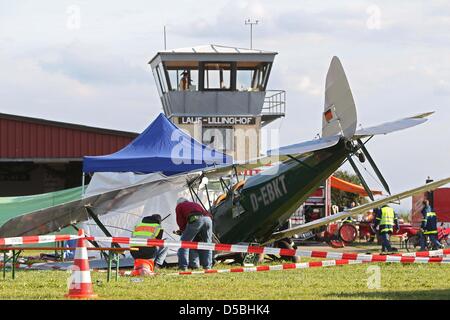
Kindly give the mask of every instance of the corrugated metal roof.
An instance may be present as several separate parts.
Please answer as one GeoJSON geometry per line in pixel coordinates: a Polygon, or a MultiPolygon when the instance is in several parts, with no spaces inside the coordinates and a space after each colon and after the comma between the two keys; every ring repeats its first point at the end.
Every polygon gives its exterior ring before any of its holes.
{"type": "Polygon", "coordinates": [[[222,54],[220,53],[227,54],[233,53],[240,54],[244,53],[257,54],[276,54],[276,52],[273,52],[256,49],[241,48],[237,47],[226,46],[220,45],[211,44],[207,45],[203,45],[192,47],[188,47],[161,51],[161,53],[203,53],[212,54],[217,53],[222,54]]]}
{"type": "Polygon", "coordinates": [[[86,155],[101,155],[113,153],[124,147],[138,135],[137,133],[125,132],[73,124],[19,116],[6,114],[0,114],[0,159],[4,161],[19,159],[23,160],[30,159],[60,159],[62,158],[79,159],[86,155]]]}
{"type": "Polygon", "coordinates": [[[166,61],[188,60],[189,61],[212,61],[220,56],[221,61],[251,61],[272,62],[277,52],[266,51],[261,50],[226,46],[210,44],[211,45],[205,45],[167,50],[158,52],[149,62],[152,66],[153,69],[161,60],[166,61]]]}

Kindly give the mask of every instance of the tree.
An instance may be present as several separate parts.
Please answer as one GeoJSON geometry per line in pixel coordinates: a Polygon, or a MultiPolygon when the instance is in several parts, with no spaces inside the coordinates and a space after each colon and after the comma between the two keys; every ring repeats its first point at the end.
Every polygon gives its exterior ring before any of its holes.
{"type": "MultiPolygon", "coordinates": [[[[331,192],[331,199],[332,205],[338,205],[340,208],[348,206],[349,203],[354,202],[360,204],[367,202],[365,198],[355,193],[346,192],[332,187],[331,192]]],[[[357,175],[343,170],[339,170],[334,173],[334,177],[356,184],[361,185],[361,181],[357,175]]]]}

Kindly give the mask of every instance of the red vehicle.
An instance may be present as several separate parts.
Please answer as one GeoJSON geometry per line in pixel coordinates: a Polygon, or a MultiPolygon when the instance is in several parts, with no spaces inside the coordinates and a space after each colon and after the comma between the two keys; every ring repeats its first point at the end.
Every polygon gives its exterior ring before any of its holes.
{"type": "MultiPolygon", "coordinates": [[[[406,248],[408,252],[411,251],[417,251],[420,247],[420,240],[419,228],[412,228],[413,233],[412,231],[411,235],[408,234],[408,238],[406,242],[406,248]]],[[[438,237],[437,235],[438,240],[442,245],[447,246],[450,233],[450,228],[448,228],[438,227],[438,237]]],[[[432,248],[431,244],[427,238],[427,249],[432,250],[432,248]]]]}

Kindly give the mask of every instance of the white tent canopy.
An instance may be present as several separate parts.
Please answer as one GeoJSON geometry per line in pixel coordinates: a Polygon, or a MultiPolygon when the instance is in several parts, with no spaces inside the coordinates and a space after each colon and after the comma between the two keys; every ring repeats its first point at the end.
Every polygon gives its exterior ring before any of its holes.
{"type": "MultiPolygon", "coordinates": [[[[190,192],[186,185],[187,174],[167,177],[160,173],[142,174],[137,174],[129,172],[119,173],[103,173],[99,172],[95,173],[85,192],[84,197],[88,197],[92,195],[148,182],[158,182],[142,186],[122,203],[107,213],[99,217],[99,219],[113,236],[124,237],[130,237],[135,225],[142,221],[143,217],[154,214],[160,214],[163,219],[168,216],[162,223],[164,231],[163,239],[175,241],[179,241],[179,237],[172,232],[178,229],[175,212],[176,200],[181,196],[190,198],[190,192]]],[[[93,219],[82,223],[82,226],[89,235],[96,236],[106,236],[93,219]]],[[[168,256],[176,255],[176,250],[170,249],[168,256]]],[[[110,243],[100,243],[101,246],[110,246],[110,243]]]]}

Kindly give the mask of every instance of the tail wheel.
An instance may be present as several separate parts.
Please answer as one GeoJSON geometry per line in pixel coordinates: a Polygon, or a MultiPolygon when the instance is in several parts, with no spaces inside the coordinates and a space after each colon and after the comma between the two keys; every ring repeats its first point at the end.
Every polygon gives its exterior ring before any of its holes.
{"type": "MultiPolygon", "coordinates": [[[[296,248],[287,241],[286,240],[282,240],[275,243],[275,247],[282,249],[286,249],[295,250],[296,248]]],[[[289,260],[295,263],[300,263],[300,257],[298,256],[291,256],[287,257],[284,257],[284,258],[289,260]]],[[[283,257],[283,256],[281,257],[282,259],[283,257]]]]}

